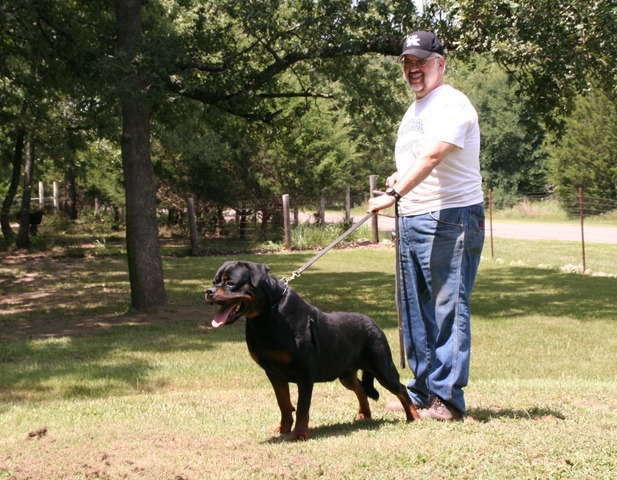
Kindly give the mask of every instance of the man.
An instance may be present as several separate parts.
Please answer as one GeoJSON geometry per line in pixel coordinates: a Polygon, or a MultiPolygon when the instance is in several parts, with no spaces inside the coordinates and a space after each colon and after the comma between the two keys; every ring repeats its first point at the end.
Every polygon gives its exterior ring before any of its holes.
{"type": "Polygon", "coordinates": [[[477,272],[484,240],[484,216],[482,184],[479,161],[480,135],[477,114],[467,97],[444,82],[445,61],[443,46],[433,33],[418,31],[406,37],[399,61],[402,65],[406,81],[415,93],[415,100],[405,114],[399,127],[395,153],[397,171],[386,180],[387,195],[370,198],[368,211],[374,212],[396,205],[399,216],[400,303],[402,311],[404,341],[408,364],[415,376],[408,384],[410,399],[418,407],[422,418],[449,421],[463,419],[466,409],[463,389],[468,383],[471,338],[469,299],[477,272]]]}

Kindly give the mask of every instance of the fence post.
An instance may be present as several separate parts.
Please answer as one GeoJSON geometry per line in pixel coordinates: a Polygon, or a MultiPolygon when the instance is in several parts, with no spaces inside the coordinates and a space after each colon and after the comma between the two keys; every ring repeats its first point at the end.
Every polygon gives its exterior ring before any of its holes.
{"type": "Polygon", "coordinates": [[[38,183],[38,194],[39,192],[38,198],[39,208],[42,209],[44,208],[44,184],[41,180],[38,183]]]}
{"type": "Polygon", "coordinates": [[[319,222],[320,226],[325,226],[326,224],[326,201],[325,197],[322,196],[320,199],[319,210],[319,222]]]}
{"type": "Polygon", "coordinates": [[[288,250],[291,248],[291,238],[290,217],[289,194],[285,194],[282,196],[283,210],[284,236],[284,248],[288,250]]]}
{"type": "Polygon", "coordinates": [[[190,230],[191,242],[191,256],[198,256],[199,252],[199,247],[197,229],[194,201],[193,197],[187,198],[187,203],[189,219],[190,230]]]}
{"type": "Polygon", "coordinates": [[[585,248],[584,233],[584,221],[583,198],[583,191],[582,187],[579,187],[579,210],[581,230],[581,238],[582,260],[583,274],[585,274],[586,268],[585,248]]]}
{"type": "MultiPolygon", "coordinates": [[[[379,241],[378,218],[378,215],[373,215],[372,220],[372,243],[377,244],[379,241]]],[[[370,175],[369,179],[370,187],[370,197],[375,196],[376,184],[376,175],[370,175]]]]}
{"type": "Polygon", "coordinates": [[[349,222],[351,217],[351,199],[350,186],[346,187],[345,198],[345,222],[349,222]]]}
{"type": "Polygon", "coordinates": [[[488,192],[489,214],[490,241],[491,259],[494,259],[494,253],[493,232],[493,224],[492,209],[493,205],[492,198],[492,188],[489,188],[488,192]]]}
{"type": "Polygon", "coordinates": [[[59,209],[59,192],[58,183],[57,181],[53,181],[52,188],[53,186],[53,206],[56,211],[59,209]]]}

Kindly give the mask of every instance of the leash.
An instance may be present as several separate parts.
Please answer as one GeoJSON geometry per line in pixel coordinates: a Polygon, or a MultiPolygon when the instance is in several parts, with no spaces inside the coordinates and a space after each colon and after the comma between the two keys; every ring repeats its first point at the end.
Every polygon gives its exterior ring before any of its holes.
{"type": "MultiPolygon", "coordinates": [[[[406,364],[406,358],[403,337],[402,306],[401,305],[401,277],[399,243],[398,208],[396,204],[394,217],[395,223],[395,254],[396,268],[395,272],[396,292],[396,300],[399,340],[400,362],[401,368],[404,369],[406,364]]],[[[330,244],[307,262],[302,267],[297,270],[293,271],[291,276],[281,278],[285,285],[285,289],[281,297],[287,292],[289,282],[297,278],[320,258],[372,217],[379,214],[377,212],[373,212],[366,215],[360,220],[354,224],[346,231],[330,244]]],[[[383,216],[392,217],[392,215],[382,213],[383,216]]],[[[383,192],[378,193],[383,194],[383,192]]]]}
{"type": "Polygon", "coordinates": [[[335,240],[297,270],[294,271],[290,277],[284,277],[281,279],[285,284],[287,286],[289,282],[297,278],[308,268],[312,265],[320,258],[333,248],[344,239],[352,233],[368,220],[378,213],[377,212],[373,212],[366,215],[360,220],[354,224],[346,231],[335,240]]]}
{"type": "Polygon", "coordinates": [[[401,369],[404,369],[406,364],[406,355],[404,343],[402,308],[402,299],[401,274],[400,251],[399,225],[398,202],[395,206],[395,213],[394,217],[395,221],[395,263],[396,261],[395,272],[396,298],[397,316],[399,340],[399,360],[401,369]]]}

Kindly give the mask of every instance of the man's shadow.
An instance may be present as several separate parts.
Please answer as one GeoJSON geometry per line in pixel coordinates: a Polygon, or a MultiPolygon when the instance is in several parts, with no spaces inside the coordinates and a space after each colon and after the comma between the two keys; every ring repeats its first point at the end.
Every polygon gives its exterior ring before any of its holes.
{"type": "Polygon", "coordinates": [[[478,422],[487,423],[493,420],[497,419],[532,420],[547,417],[551,417],[561,421],[566,419],[565,415],[558,411],[545,407],[536,406],[529,409],[502,409],[478,408],[468,409],[467,416],[478,422]]]}

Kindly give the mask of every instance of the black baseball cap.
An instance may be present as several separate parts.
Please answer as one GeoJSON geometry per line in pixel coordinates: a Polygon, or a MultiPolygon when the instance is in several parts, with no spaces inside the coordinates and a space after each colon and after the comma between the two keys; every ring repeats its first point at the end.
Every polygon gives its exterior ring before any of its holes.
{"type": "Polygon", "coordinates": [[[434,33],[425,31],[416,31],[411,34],[406,36],[403,43],[403,49],[399,59],[405,55],[412,55],[422,59],[427,57],[432,53],[437,53],[440,55],[444,55],[444,50],[442,45],[437,37],[434,33]]]}

